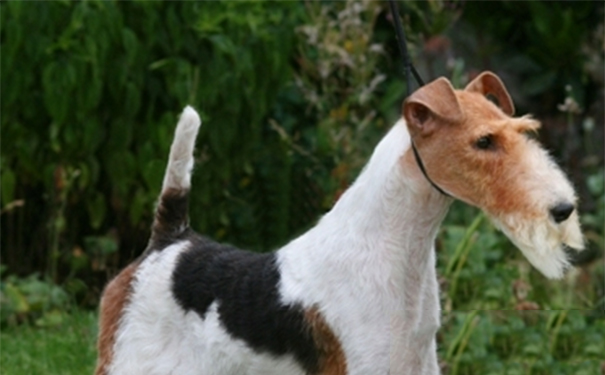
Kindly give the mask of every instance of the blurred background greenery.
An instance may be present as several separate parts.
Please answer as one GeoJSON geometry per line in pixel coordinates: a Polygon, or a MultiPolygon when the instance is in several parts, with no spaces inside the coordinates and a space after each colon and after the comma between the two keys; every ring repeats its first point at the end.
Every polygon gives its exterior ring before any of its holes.
{"type": "MultiPolygon", "coordinates": [[[[95,309],[104,283],[141,252],[145,246],[177,115],[187,103],[197,107],[204,121],[198,141],[191,207],[192,226],[215,239],[257,251],[271,251],[312,225],[352,181],[378,141],[398,117],[405,90],[392,21],[386,2],[225,2],[77,1],[31,2],[11,1],[0,3],[2,149],[0,164],[1,253],[0,316],[2,346],[0,366],[5,374],[80,374],[93,371],[96,328],[95,309]]],[[[539,137],[571,178],[580,195],[580,210],[588,245],[577,270],[563,281],[546,280],[528,265],[517,250],[474,209],[456,202],[447,218],[437,243],[444,326],[438,337],[444,374],[557,374],[592,375],[605,371],[604,271],[603,262],[604,232],[603,135],[604,31],[603,2],[477,2],[432,0],[399,3],[416,66],[426,81],[445,75],[459,88],[480,71],[493,70],[502,77],[514,98],[518,114],[533,113],[543,124],[539,137]]]]}

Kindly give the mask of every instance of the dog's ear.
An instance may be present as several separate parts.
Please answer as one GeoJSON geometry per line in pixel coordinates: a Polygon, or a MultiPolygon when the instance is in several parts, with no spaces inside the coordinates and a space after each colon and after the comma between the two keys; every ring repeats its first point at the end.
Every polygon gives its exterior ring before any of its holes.
{"type": "Polygon", "coordinates": [[[439,121],[443,121],[452,123],[459,122],[462,118],[462,112],[453,87],[449,81],[442,77],[420,88],[407,98],[403,105],[403,115],[408,125],[410,132],[413,136],[419,132],[424,135],[427,135],[434,131],[439,121]]]}
{"type": "Polygon", "coordinates": [[[465,91],[476,92],[486,96],[491,96],[496,99],[497,103],[496,103],[506,115],[512,116],[515,110],[512,100],[505,86],[498,76],[491,72],[485,71],[479,75],[466,86],[465,91]]]}

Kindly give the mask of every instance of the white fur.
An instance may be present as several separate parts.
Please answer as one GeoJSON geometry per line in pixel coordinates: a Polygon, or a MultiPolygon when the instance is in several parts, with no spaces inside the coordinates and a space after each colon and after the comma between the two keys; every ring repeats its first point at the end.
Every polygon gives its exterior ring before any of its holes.
{"type": "Polygon", "coordinates": [[[278,358],[268,354],[260,354],[255,352],[242,341],[234,338],[226,332],[219,322],[216,302],[210,306],[203,321],[194,311],[186,313],[180,308],[172,296],[170,280],[178,257],[190,244],[186,241],[171,245],[161,251],[150,254],[139,267],[134,276],[132,303],[127,307],[119,328],[114,349],[114,358],[108,372],[111,375],[259,375],[303,375],[293,358],[287,356],[278,358]]]}
{"type": "Polygon", "coordinates": [[[525,151],[526,157],[527,169],[532,172],[518,178],[523,178],[527,186],[525,193],[530,195],[530,200],[535,206],[534,211],[542,213],[537,217],[529,217],[523,212],[517,212],[506,215],[495,215],[488,213],[496,227],[502,230],[521,251],[531,264],[539,270],[547,277],[557,279],[563,277],[565,269],[569,267],[569,262],[563,249],[565,245],[579,251],[584,248],[584,243],[578,216],[575,210],[567,220],[557,224],[553,221],[549,212],[550,208],[561,202],[576,203],[575,191],[563,173],[542,148],[531,141],[525,151]]]}
{"type": "Polygon", "coordinates": [[[175,189],[182,190],[190,188],[191,172],[194,164],[193,151],[198,130],[201,124],[200,118],[196,111],[188,105],[183,111],[181,115],[175,131],[174,141],[171,146],[168,164],[164,178],[162,189],[163,192],[170,188],[175,189]]]}

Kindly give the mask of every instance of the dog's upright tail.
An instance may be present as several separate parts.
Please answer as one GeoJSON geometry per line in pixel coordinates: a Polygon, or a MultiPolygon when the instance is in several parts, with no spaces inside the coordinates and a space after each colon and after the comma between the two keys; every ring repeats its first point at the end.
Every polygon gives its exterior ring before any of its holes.
{"type": "Polygon", "coordinates": [[[198,113],[191,107],[187,106],[182,113],[176,128],[174,138],[171,146],[167,168],[165,173],[161,192],[155,213],[150,245],[158,244],[158,242],[170,241],[184,232],[188,227],[188,201],[191,182],[191,176],[194,163],[193,152],[197,133],[201,123],[198,113]]]}

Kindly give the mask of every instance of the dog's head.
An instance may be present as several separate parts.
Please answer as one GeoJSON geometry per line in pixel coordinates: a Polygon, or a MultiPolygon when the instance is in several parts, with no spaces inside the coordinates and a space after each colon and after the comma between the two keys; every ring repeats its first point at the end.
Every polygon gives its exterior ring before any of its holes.
{"type": "Polygon", "coordinates": [[[440,78],[417,90],[404,102],[403,112],[409,132],[428,175],[435,184],[454,197],[484,210],[498,228],[502,230],[523,253],[531,263],[547,277],[560,279],[570,264],[566,253],[571,249],[582,250],[584,245],[576,207],[577,201],[573,187],[562,171],[552,160],[547,153],[530,135],[540,127],[540,123],[527,116],[513,118],[514,108],[511,98],[501,80],[492,72],[484,72],[467,85],[464,90],[455,90],[447,79],[440,78]]]}

